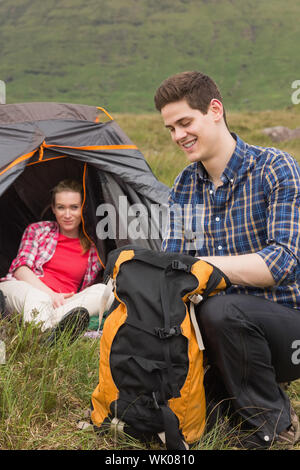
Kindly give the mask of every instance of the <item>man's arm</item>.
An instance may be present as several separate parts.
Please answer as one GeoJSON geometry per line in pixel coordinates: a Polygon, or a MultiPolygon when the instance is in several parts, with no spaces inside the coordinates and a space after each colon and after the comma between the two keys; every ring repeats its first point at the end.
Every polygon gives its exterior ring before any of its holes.
{"type": "Polygon", "coordinates": [[[296,270],[299,260],[299,237],[300,215],[299,207],[300,181],[299,167],[291,156],[286,154],[271,161],[265,166],[264,181],[265,195],[268,202],[267,215],[267,229],[266,245],[257,253],[232,256],[224,256],[200,257],[203,259],[220,268],[228,277],[233,285],[238,285],[265,288],[271,287],[275,285],[295,282],[296,270]]]}
{"type": "Polygon", "coordinates": [[[232,284],[236,285],[258,287],[262,288],[267,287],[271,287],[275,285],[275,282],[273,277],[262,257],[255,253],[251,254],[232,256],[216,256],[200,257],[200,259],[206,261],[219,268],[229,279],[232,284]]]}

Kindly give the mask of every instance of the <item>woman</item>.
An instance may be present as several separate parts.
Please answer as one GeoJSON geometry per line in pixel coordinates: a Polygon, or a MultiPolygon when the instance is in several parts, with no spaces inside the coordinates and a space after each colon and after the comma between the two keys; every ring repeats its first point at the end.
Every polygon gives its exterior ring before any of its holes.
{"type": "Polygon", "coordinates": [[[53,329],[53,333],[50,337],[50,341],[55,340],[59,332],[76,324],[76,336],[86,329],[89,322],[89,317],[97,315],[102,316],[104,311],[113,300],[112,290],[102,284],[93,284],[101,268],[95,248],[83,233],[81,221],[82,187],[78,182],[71,180],[63,180],[52,190],[52,208],[56,221],[43,221],[29,225],[23,235],[18,253],[11,265],[7,276],[1,280],[1,289],[6,299],[6,311],[23,313],[24,322],[31,322],[40,323],[42,330],[53,329]]]}

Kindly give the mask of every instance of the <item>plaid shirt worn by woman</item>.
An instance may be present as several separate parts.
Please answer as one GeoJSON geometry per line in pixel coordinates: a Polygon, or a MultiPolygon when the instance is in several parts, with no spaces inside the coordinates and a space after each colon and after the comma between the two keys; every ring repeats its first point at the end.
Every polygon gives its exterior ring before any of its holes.
{"type": "Polygon", "coordinates": [[[162,245],[164,251],[189,253],[193,256],[229,256],[256,253],[263,258],[271,272],[276,283],[275,287],[265,288],[231,286],[224,294],[238,293],[258,295],[296,309],[300,309],[300,266],[299,262],[300,226],[300,167],[290,155],[275,148],[265,148],[249,145],[233,134],[237,142],[235,150],[221,177],[223,184],[215,190],[202,164],[198,162],[190,164],[176,179],[169,197],[169,219],[166,233],[162,245]]]}
{"type": "MultiPolygon", "coordinates": [[[[13,261],[10,267],[8,275],[0,281],[5,281],[13,279],[13,272],[21,266],[26,265],[38,276],[43,276],[43,265],[51,259],[55,251],[59,234],[59,228],[57,222],[47,221],[43,221],[29,225],[24,232],[16,258],[13,261]]],[[[98,259],[96,250],[93,245],[90,250],[87,269],[84,276],[80,291],[92,284],[96,278],[101,269],[101,265],[98,259]]]]}

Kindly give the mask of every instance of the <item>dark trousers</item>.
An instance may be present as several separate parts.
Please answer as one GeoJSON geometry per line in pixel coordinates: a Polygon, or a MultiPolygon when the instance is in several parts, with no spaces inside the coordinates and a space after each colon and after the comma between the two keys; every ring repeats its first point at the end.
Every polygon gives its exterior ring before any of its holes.
{"type": "Polygon", "coordinates": [[[222,405],[229,404],[234,416],[239,416],[249,429],[253,429],[258,442],[265,443],[267,447],[280,432],[290,426],[290,402],[286,394],[278,384],[280,382],[290,382],[300,377],[300,310],[288,308],[274,302],[250,295],[238,295],[234,294],[210,297],[197,308],[197,318],[206,349],[205,351],[210,367],[205,377],[205,385],[207,397],[207,401],[222,401],[222,405]]]}

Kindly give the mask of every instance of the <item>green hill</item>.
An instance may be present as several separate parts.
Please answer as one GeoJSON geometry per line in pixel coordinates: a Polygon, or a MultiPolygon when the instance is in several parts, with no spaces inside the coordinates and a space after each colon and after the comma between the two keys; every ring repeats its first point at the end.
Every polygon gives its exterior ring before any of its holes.
{"type": "Polygon", "coordinates": [[[153,112],[153,95],[156,88],[168,75],[185,70],[198,69],[214,77],[221,89],[225,101],[232,110],[276,109],[291,105],[292,82],[300,78],[299,61],[299,0],[197,0],[0,0],[0,78],[6,82],[7,102],[38,101],[59,101],[92,104],[107,107],[110,112],[153,112]]]}

